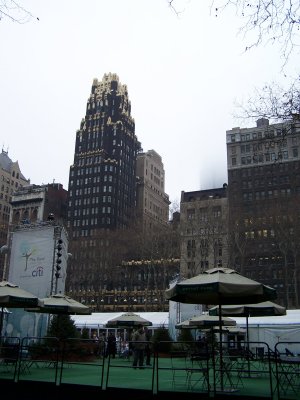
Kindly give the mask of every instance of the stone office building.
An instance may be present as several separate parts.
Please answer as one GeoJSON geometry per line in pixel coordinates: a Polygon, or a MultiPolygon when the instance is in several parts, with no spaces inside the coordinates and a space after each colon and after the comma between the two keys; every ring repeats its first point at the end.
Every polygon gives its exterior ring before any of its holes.
{"type": "Polygon", "coordinates": [[[279,303],[288,308],[299,308],[299,281],[300,217],[300,130],[299,118],[295,118],[282,123],[270,124],[267,119],[259,119],[255,127],[249,128],[234,128],[226,132],[227,143],[229,219],[229,226],[231,246],[231,264],[243,274],[277,289],[279,303]]]}

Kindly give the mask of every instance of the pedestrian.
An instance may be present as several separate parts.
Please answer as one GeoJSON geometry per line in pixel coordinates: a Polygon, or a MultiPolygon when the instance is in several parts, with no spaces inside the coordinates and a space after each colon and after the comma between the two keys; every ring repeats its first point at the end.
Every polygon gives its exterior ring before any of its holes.
{"type": "Polygon", "coordinates": [[[94,343],[93,346],[94,351],[93,351],[95,355],[99,355],[99,339],[96,333],[94,333],[92,337],[93,343],[94,343]]]}
{"type": "Polygon", "coordinates": [[[140,369],[145,368],[143,367],[144,359],[144,354],[146,342],[146,336],[142,325],[137,326],[137,330],[133,333],[132,337],[133,351],[133,366],[135,369],[138,365],[140,369]]]}
{"type": "Polygon", "coordinates": [[[107,339],[107,351],[106,356],[110,355],[113,358],[115,358],[116,352],[116,338],[113,332],[110,332],[107,339]]]}
{"type": "Polygon", "coordinates": [[[122,338],[120,333],[117,333],[116,340],[116,350],[119,357],[121,354],[121,348],[122,338]]]}

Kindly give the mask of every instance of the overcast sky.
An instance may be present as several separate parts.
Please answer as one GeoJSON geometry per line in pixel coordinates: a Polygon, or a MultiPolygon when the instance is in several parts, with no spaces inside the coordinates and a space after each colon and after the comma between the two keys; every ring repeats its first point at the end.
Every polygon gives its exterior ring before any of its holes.
{"type": "MultiPolygon", "coordinates": [[[[254,87],[259,87],[268,82],[282,80],[280,55],[277,46],[262,46],[245,54],[246,41],[238,32],[241,22],[232,10],[216,17],[210,11],[211,0],[178,0],[174,2],[178,15],[170,8],[165,0],[18,0],[20,4],[40,20],[34,18],[23,24],[14,23],[8,19],[0,19],[0,119],[1,145],[13,161],[17,160],[24,175],[34,184],[58,182],[68,189],[69,168],[73,161],[76,133],[85,114],[86,104],[94,77],[100,79],[108,72],[117,73],[121,83],[127,85],[136,127],[136,134],[144,151],[153,149],[162,156],[166,175],[166,191],[172,202],[179,202],[181,191],[192,191],[220,187],[227,181],[226,152],[226,130],[243,124],[234,118],[235,102],[245,99],[252,93],[254,87]]],[[[290,62],[289,73],[294,75],[293,66],[290,62]]]]}

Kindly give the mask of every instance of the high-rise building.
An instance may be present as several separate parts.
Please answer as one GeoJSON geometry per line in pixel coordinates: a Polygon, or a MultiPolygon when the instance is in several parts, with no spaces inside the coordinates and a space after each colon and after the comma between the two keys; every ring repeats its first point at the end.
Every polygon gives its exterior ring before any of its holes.
{"type": "Polygon", "coordinates": [[[165,303],[163,299],[164,281],[178,270],[178,259],[174,257],[173,241],[168,240],[168,254],[161,254],[162,248],[166,249],[167,245],[161,246],[162,236],[166,237],[170,229],[168,222],[169,197],[165,192],[165,173],[161,157],[153,150],[143,153],[139,142],[135,134],[135,124],[131,114],[131,106],[126,85],[120,84],[117,74],[104,74],[102,81],[94,80],[85,116],[76,135],[74,162],[70,169],[67,226],[69,234],[72,257],[69,264],[66,285],[67,292],[75,299],[86,302],[95,310],[125,309],[134,305],[135,309],[165,307],[165,303]],[[159,228],[153,240],[155,228],[159,228]]]}
{"type": "Polygon", "coordinates": [[[169,197],[165,192],[165,174],[164,167],[161,156],[153,150],[149,150],[149,151],[137,154],[137,165],[136,174],[138,178],[137,191],[137,214],[141,221],[145,230],[150,231],[156,227],[166,226],[168,224],[169,216],[169,197]]]}
{"type": "Polygon", "coordinates": [[[190,278],[199,274],[210,268],[215,268],[219,266],[228,267],[228,210],[227,183],[222,186],[224,187],[212,189],[181,193],[180,214],[181,247],[180,266],[180,273],[182,277],[190,278]]]}
{"type": "Polygon", "coordinates": [[[263,118],[258,120],[256,126],[251,128],[234,128],[226,132],[227,142],[228,188],[229,210],[229,223],[231,254],[231,265],[245,275],[277,289],[278,302],[288,308],[294,308],[299,306],[299,284],[300,216],[300,122],[296,115],[292,120],[270,125],[268,120],[263,118]]]}
{"type": "Polygon", "coordinates": [[[9,157],[7,152],[2,149],[2,153],[0,155],[0,172],[1,176],[0,197],[0,246],[1,250],[0,257],[0,277],[4,276],[3,275],[3,267],[6,261],[6,255],[5,248],[7,248],[7,239],[11,207],[10,202],[12,198],[13,193],[19,188],[25,185],[28,185],[30,181],[25,178],[22,173],[19,166],[18,161],[13,162],[9,157]]]}
{"type": "Polygon", "coordinates": [[[69,183],[68,218],[68,229],[71,234],[70,238],[91,237],[101,228],[110,229],[127,227],[133,215],[136,203],[136,160],[137,154],[140,149],[140,145],[135,134],[135,123],[131,113],[131,104],[129,100],[127,86],[120,83],[117,74],[107,73],[101,81],[94,79],[90,95],[87,102],[86,114],[76,135],[74,162],[70,168],[69,183]]]}

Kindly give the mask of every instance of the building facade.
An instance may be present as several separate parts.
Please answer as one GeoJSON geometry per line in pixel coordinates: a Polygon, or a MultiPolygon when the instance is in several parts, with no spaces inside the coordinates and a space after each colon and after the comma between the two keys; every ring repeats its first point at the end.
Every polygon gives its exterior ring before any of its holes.
{"type": "Polygon", "coordinates": [[[139,142],[135,134],[135,124],[131,112],[131,106],[126,85],[120,84],[117,74],[104,74],[102,81],[94,80],[87,104],[86,114],[76,135],[74,162],[70,169],[67,226],[70,239],[70,250],[72,257],[68,266],[66,289],[69,295],[99,311],[119,310],[166,309],[163,293],[167,286],[165,279],[178,273],[179,268],[178,257],[175,263],[171,248],[173,241],[168,241],[169,250],[162,255],[162,240],[166,244],[166,237],[170,232],[175,236],[168,223],[169,199],[165,191],[165,173],[161,157],[153,150],[143,153],[139,142]]]}
{"type": "Polygon", "coordinates": [[[2,149],[2,153],[0,155],[0,172],[1,176],[0,197],[0,248],[2,249],[0,255],[0,277],[3,277],[3,268],[6,263],[7,255],[7,242],[8,234],[9,222],[11,207],[10,202],[12,198],[14,192],[24,185],[28,185],[30,181],[25,178],[21,171],[19,166],[18,161],[13,162],[9,157],[7,152],[2,149]]]}
{"type": "Polygon", "coordinates": [[[180,271],[181,277],[190,278],[204,272],[205,270],[219,266],[228,267],[228,209],[227,186],[225,183],[222,188],[187,192],[182,191],[181,195],[180,212],[181,250],[180,263],[180,271]]]}
{"type": "Polygon", "coordinates": [[[131,104],[129,100],[127,86],[120,83],[117,75],[109,73],[104,75],[101,81],[94,79],[90,95],[87,103],[86,114],[82,121],[76,135],[74,162],[70,169],[69,179],[68,228],[72,238],[91,237],[98,229],[110,229],[127,227],[133,214],[136,203],[136,160],[137,154],[140,149],[140,145],[135,134],[135,123],[131,113],[131,104]]]}
{"type": "Polygon", "coordinates": [[[143,227],[145,231],[150,231],[156,227],[166,226],[168,224],[169,216],[169,206],[170,204],[169,197],[165,192],[165,174],[164,167],[161,156],[153,150],[149,150],[149,151],[137,154],[137,164],[136,173],[138,181],[137,184],[137,215],[141,220],[143,227]]]}
{"type": "Polygon", "coordinates": [[[231,264],[239,271],[245,275],[277,289],[279,303],[288,308],[299,308],[299,272],[300,228],[300,126],[298,117],[282,123],[270,124],[267,119],[259,119],[255,127],[249,128],[234,128],[226,132],[227,142],[229,224],[231,251],[231,264]]]}
{"type": "Polygon", "coordinates": [[[28,185],[21,188],[14,193],[11,199],[11,206],[10,225],[12,226],[22,224],[38,223],[43,221],[52,220],[56,220],[56,222],[63,224],[66,222],[67,210],[67,198],[68,192],[64,189],[62,184],[56,183],[41,185],[28,185]]]}

